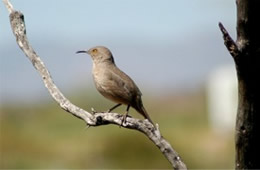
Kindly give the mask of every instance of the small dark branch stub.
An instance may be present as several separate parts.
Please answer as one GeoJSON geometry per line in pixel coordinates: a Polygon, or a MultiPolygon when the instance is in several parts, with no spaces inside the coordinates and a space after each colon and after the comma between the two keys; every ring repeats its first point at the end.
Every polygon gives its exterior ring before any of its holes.
{"type": "Polygon", "coordinates": [[[103,124],[103,120],[101,116],[99,116],[95,119],[97,120],[96,123],[98,125],[102,125],[103,124]]]}
{"type": "Polygon", "coordinates": [[[219,27],[223,35],[224,43],[230,53],[233,57],[235,59],[239,54],[240,53],[236,44],[227,31],[221,22],[219,22],[219,27]]]}

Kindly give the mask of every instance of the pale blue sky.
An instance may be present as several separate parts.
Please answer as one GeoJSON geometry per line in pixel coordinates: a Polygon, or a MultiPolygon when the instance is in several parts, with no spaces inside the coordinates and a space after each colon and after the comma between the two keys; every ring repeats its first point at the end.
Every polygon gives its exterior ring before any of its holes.
{"type": "MultiPolygon", "coordinates": [[[[65,93],[84,87],[94,88],[91,76],[91,59],[86,55],[76,55],[75,51],[89,48],[98,45],[103,45],[109,47],[114,55],[117,64],[120,68],[134,79],[142,91],[153,92],[157,94],[163,93],[163,89],[175,89],[199,87],[205,82],[209,73],[214,69],[222,65],[234,64],[223,44],[222,36],[218,28],[219,20],[223,23],[235,39],[236,9],[235,0],[184,0],[180,1],[174,0],[85,0],[59,0],[55,1],[47,0],[42,1],[30,0],[11,0],[14,7],[24,13],[28,35],[30,42],[47,66],[59,88],[65,93]]],[[[39,75],[18,47],[12,34],[7,11],[1,1],[0,9],[0,102],[14,100],[35,99],[41,96],[48,96],[39,75]]]]}

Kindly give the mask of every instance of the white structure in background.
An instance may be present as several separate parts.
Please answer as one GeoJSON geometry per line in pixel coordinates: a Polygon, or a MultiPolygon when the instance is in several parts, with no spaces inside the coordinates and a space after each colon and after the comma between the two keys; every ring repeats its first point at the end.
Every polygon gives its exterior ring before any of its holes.
{"type": "Polygon", "coordinates": [[[226,66],[217,69],[212,72],[209,77],[207,85],[208,107],[210,123],[213,129],[219,132],[223,132],[224,133],[228,131],[229,132],[235,128],[236,115],[237,109],[237,98],[238,94],[237,85],[237,78],[235,68],[234,66],[226,66]]]}

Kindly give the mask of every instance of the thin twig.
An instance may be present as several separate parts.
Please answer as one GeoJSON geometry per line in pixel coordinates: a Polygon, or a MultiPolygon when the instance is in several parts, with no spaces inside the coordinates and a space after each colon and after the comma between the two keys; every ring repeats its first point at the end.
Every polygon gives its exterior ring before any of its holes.
{"type": "Polygon", "coordinates": [[[5,5],[9,13],[9,14],[14,11],[14,9],[11,3],[7,0],[3,0],[3,2],[5,5]]]}

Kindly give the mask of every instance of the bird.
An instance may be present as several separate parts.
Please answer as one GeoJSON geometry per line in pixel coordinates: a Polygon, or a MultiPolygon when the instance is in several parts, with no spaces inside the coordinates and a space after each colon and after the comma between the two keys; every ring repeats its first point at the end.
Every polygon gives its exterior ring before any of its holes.
{"type": "Polygon", "coordinates": [[[92,68],[92,75],[96,89],[106,98],[116,103],[118,103],[106,112],[110,112],[123,104],[127,106],[126,111],[127,112],[123,115],[123,119],[121,125],[122,126],[126,121],[130,107],[134,108],[138,112],[154,126],[154,124],[143,105],[142,98],[141,99],[142,94],[136,84],[127,74],[122,71],[116,66],[114,58],[111,52],[107,47],[102,46],[98,46],[85,50],[80,50],[75,53],[86,53],[90,55],[92,59],[93,63],[92,68]]]}

